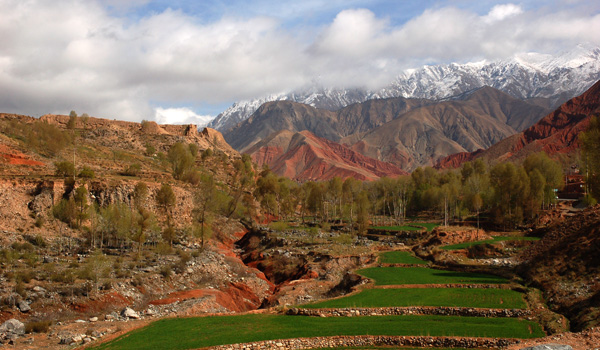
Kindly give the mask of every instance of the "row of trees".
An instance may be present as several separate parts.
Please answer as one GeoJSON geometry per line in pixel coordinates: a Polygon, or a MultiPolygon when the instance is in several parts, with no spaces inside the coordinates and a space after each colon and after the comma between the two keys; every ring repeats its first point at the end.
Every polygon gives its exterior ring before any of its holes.
{"type": "Polygon", "coordinates": [[[387,224],[402,224],[408,215],[416,215],[425,210],[437,216],[447,225],[454,220],[462,220],[471,215],[478,217],[481,211],[489,211],[496,222],[511,227],[524,221],[534,219],[540,210],[548,208],[556,201],[555,190],[563,187],[563,171],[559,163],[551,159],[543,152],[529,156],[522,164],[507,162],[497,164],[490,168],[483,160],[468,162],[459,170],[439,171],[429,167],[416,169],[411,175],[382,179],[372,182],[363,182],[350,178],[343,180],[336,178],[322,182],[308,182],[300,184],[275,175],[266,168],[261,172],[256,184],[255,196],[263,208],[273,215],[287,220],[293,218],[305,221],[307,216],[312,220],[320,222],[352,222],[359,231],[364,231],[369,221],[380,220],[387,224]]]}

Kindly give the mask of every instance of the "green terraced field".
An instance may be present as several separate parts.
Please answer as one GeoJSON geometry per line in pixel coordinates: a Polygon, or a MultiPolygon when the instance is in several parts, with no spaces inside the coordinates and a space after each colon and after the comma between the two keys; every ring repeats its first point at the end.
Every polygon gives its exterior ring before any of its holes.
{"type": "Polygon", "coordinates": [[[481,308],[495,308],[510,309],[514,308],[523,309],[527,307],[522,294],[516,291],[501,289],[433,288],[402,288],[400,289],[366,289],[359,293],[345,297],[312,304],[307,304],[300,307],[314,309],[325,308],[368,307],[390,307],[423,306],[466,307],[481,308]]]}
{"type": "Polygon", "coordinates": [[[418,258],[413,255],[407,251],[393,251],[389,252],[385,252],[380,254],[379,260],[381,263],[398,264],[403,264],[424,265],[428,263],[428,262],[424,260],[418,258]]]}
{"type": "Polygon", "coordinates": [[[492,239],[480,241],[468,242],[441,247],[441,249],[446,250],[456,250],[468,248],[472,246],[489,243],[490,244],[497,243],[503,241],[537,241],[541,238],[534,237],[510,236],[499,236],[492,239]]]}
{"type": "Polygon", "coordinates": [[[382,267],[378,268],[375,267],[358,270],[357,273],[374,280],[376,285],[391,285],[414,284],[491,284],[507,283],[507,280],[501,277],[491,275],[475,273],[460,272],[439,270],[421,267],[382,267]]]}
{"type": "Polygon", "coordinates": [[[236,316],[221,316],[167,319],[156,321],[141,329],[129,333],[112,341],[92,349],[131,350],[150,349],[176,350],[191,349],[222,344],[228,344],[267,340],[340,335],[393,335],[401,336],[414,335],[519,338],[541,337],[545,335],[539,325],[530,321],[511,318],[491,318],[440,316],[385,316],[320,318],[315,317],[274,315],[240,315],[236,316]]]}

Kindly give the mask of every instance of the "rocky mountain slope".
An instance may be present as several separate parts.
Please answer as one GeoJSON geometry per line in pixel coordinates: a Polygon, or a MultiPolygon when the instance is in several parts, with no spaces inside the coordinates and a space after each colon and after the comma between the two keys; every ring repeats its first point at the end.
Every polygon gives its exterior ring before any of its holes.
{"type": "Polygon", "coordinates": [[[335,112],[289,101],[270,102],[263,105],[248,119],[226,133],[225,138],[232,146],[242,152],[248,152],[250,148],[261,140],[281,130],[296,132],[307,130],[319,137],[344,144],[362,155],[392,164],[405,170],[410,170],[423,165],[431,165],[438,159],[457,152],[473,151],[487,147],[515,133],[547,113],[546,109],[512,97],[494,88],[484,87],[463,95],[458,99],[440,102],[423,99],[394,98],[371,100],[349,106],[335,112]]]}
{"type": "Polygon", "coordinates": [[[545,109],[535,106],[514,98],[498,90],[488,87],[484,87],[466,96],[461,100],[446,101],[414,109],[397,117],[393,120],[361,135],[356,134],[342,139],[342,143],[352,145],[351,148],[367,156],[392,163],[406,170],[411,170],[419,166],[434,164],[436,160],[450,154],[486,148],[515,133],[517,128],[543,115],[545,109]]]}
{"type": "Polygon", "coordinates": [[[549,154],[571,154],[578,146],[578,134],[586,129],[591,117],[600,114],[600,80],[583,94],[568,101],[533,125],[519,134],[508,137],[482,152],[454,154],[440,160],[436,166],[441,167],[453,167],[460,166],[463,162],[477,158],[496,159],[502,160],[511,159],[521,159],[532,153],[543,151],[549,154]]]}
{"type": "Polygon", "coordinates": [[[554,56],[534,53],[522,54],[500,61],[459,64],[455,63],[442,65],[430,66],[405,71],[384,88],[374,91],[363,89],[345,89],[325,88],[318,86],[298,92],[275,94],[257,99],[237,102],[231,107],[216,117],[209,126],[225,133],[242,121],[250,117],[264,102],[286,100],[307,104],[317,108],[336,110],[352,104],[374,99],[397,97],[420,98],[439,100],[446,99],[485,86],[490,86],[505,92],[516,98],[527,100],[533,103],[552,109],[574,96],[581,94],[600,78],[600,48],[587,45],[579,45],[574,49],[554,56]]]}
{"type": "Polygon", "coordinates": [[[578,331],[600,325],[600,265],[597,254],[600,249],[600,206],[582,212],[570,213],[565,219],[551,226],[539,230],[535,233],[543,236],[542,240],[520,254],[524,262],[519,268],[520,273],[538,287],[545,291],[545,297],[552,308],[558,312],[567,316],[571,321],[571,330],[578,331]]]}
{"type": "Polygon", "coordinates": [[[328,180],[336,176],[343,178],[351,177],[361,180],[375,180],[384,176],[393,177],[406,173],[396,166],[364,156],[340,144],[316,136],[307,130],[295,133],[285,130],[273,133],[246,151],[259,166],[268,165],[274,173],[299,181],[322,180],[328,180]]]}

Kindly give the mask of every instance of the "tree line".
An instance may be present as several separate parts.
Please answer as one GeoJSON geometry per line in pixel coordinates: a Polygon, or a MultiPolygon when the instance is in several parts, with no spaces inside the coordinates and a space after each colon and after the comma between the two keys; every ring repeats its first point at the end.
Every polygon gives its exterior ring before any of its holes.
{"type": "Polygon", "coordinates": [[[564,185],[562,166],[544,153],[532,154],[521,164],[509,162],[499,163],[490,167],[481,159],[465,163],[460,169],[440,171],[430,167],[418,168],[410,175],[381,179],[370,182],[363,182],[350,178],[343,180],[337,177],[328,181],[299,183],[275,175],[266,168],[259,174],[255,194],[263,209],[276,217],[306,221],[308,216],[311,221],[316,222],[353,224],[358,232],[364,232],[370,222],[379,221],[383,224],[402,225],[408,217],[426,213],[440,220],[445,225],[471,217],[478,217],[481,212],[489,213],[494,222],[508,228],[512,228],[526,220],[533,220],[540,211],[548,208],[556,202],[555,190],[564,185]]]}

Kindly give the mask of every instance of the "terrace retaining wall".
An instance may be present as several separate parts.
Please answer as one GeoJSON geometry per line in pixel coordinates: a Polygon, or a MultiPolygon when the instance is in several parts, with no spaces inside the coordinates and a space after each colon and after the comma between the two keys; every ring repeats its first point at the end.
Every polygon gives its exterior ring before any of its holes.
{"type": "Polygon", "coordinates": [[[517,339],[481,338],[454,337],[410,336],[336,336],[332,337],[299,338],[293,339],[263,341],[248,343],[214,346],[204,349],[219,350],[264,350],[273,349],[282,350],[311,349],[364,346],[403,346],[426,347],[495,348],[501,348],[521,342],[517,339]]]}
{"type": "Polygon", "coordinates": [[[487,317],[512,317],[517,318],[530,315],[532,311],[525,309],[498,309],[455,307],[414,307],[393,307],[371,308],[338,308],[308,309],[292,308],[287,311],[288,315],[312,316],[325,317],[342,317],[365,316],[383,316],[406,315],[433,315],[456,316],[487,317]]]}

